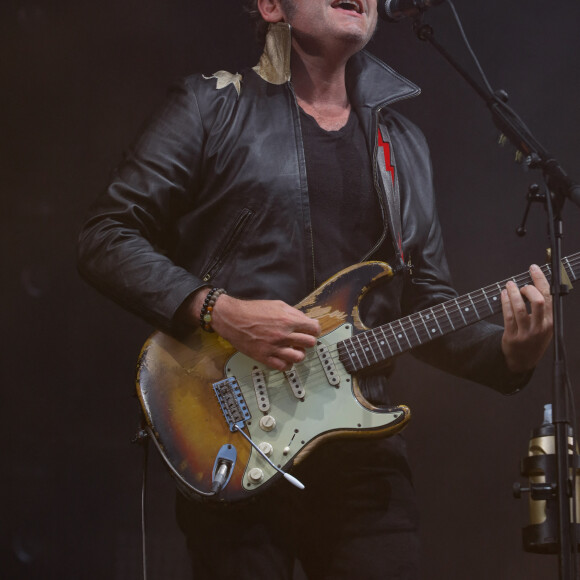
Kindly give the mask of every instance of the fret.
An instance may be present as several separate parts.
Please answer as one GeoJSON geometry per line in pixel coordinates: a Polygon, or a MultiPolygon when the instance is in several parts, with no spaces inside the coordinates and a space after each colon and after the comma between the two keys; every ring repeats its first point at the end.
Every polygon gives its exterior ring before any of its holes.
{"type": "MultiPolygon", "coordinates": [[[[356,335],[357,342],[359,343],[360,349],[357,349],[357,353],[360,350],[362,353],[367,364],[363,366],[371,366],[371,362],[369,360],[365,351],[365,348],[363,344],[361,338],[366,337],[366,333],[356,335]]],[[[368,343],[368,338],[367,341],[368,343]]]]}
{"type": "Polygon", "coordinates": [[[444,303],[444,307],[448,313],[452,326],[452,330],[458,329],[463,327],[465,323],[461,313],[456,299],[454,299],[444,303]]]}
{"type": "Polygon", "coordinates": [[[418,345],[419,344],[423,343],[419,335],[416,327],[413,321],[411,316],[410,315],[407,319],[411,325],[412,328],[417,338],[418,345]]]}
{"type": "MultiPolygon", "coordinates": [[[[377,349],[380,355],[379,360],[384,360],[388,358],[390,358],[389,357],[388,353],[385,353],[382,347],[385,345],[385,341],[380,339],[377,335],[375,331],[379,329],[371,329],[371,331],[374,343],[377,345],[377,349]]],[[[376,355],[376,350],[375,353],[376,355]]]]}
{"type": "Polygon", "coordinates": [[[373,339],[374,337],[374,333],[370,332],[372,333],[364,333],[364,337],[365,337],[367,342],[367,346],[365,350],[366,352],[370,352],[373,356],[375,360],[375,362],[380,362],[381,359],[377,358],[376,352],[376,348],[372,346],[375,343],[370,340],[372,334],[373,339]]]}
{"type": "Polygon", "coordinates": [[[398,347],[400,353],[401,353],[405,350],[401,347],[401,345],[394,331],[393,327],[393,323],[391,323],[387,325],[388,331],[389,329],[395,342],[397,347],[398,347]]]}
{"type": "Polygon", "coordinates": [[[437,326],[438,330],[440,334],[443,334],[443,331],[439,323],[438,317],[434,314],[434,308],[431,308],[431,312],[433,313],[434,320],[437,326]]]}
{"type": "Polygon", "coordinates": [[[370,332],[366,333],[368,336],[368,342],[373,344],[373,352],[375,359],[380,360],[384,360],[384,357],[381,346],[377,338],[375,333],[375,329],[370,329],[370,332]]]}
{"type": "Polygon", "coordinates": [[[354,341],[356,338],[357,342],[360,342],[360,337],[359,339],[358,335],[351,339],[351,343],[353,346],[354,353],[356,357],[357,361],[353,361],[354,368],[359,369],[365,368],[365,366],[360,358],[358,351],[358,348],[354,345],[354,341]]]}
{"type": "Polygon", "coordinates": [[[383,336],[388,347],[391,353],[391,356],[394,356],[394,353],[389,340],[385,333],[384,328],[384,326],[381,326],[379,329],[383,335],[383,336]]]}
{"type": "MultiPolygon", "coordinates": [[[[401,332],[396,334],[397,338],[397,339],[401,339],[405,338],[410,348],[414,347],[413,346],[410,341],[404,328],[402,325],[401,320],[400,320],[393,323],[392,324],[392,325],[397,324],[400,328],[401,332]]],[[[394,332],[394,328],[393,326],[393,330],[394,332]]]]}
{"type": "Polygon", "coordinates": [[[455,330],[455,327],[447,309],[445,303],[442,304],[443,308],[451,325],[453,330],[455,330]]]}
{"type": "Polygon", "coordinates": [[[437,315],[436,317],[433,312],[433,308],[430,309],[431,315],[427,315],[427,320],[430,320],[432,317],[435,322],[437,326],[437,329],[433,326],[431,326],[430,331],[430,335],[433,337],[436,333],[437,335],[437,330],[440,334],[444,334],[443,333],[437,319],[437,315]]]}
{"type": "Polygon", "coordinates": [[[485,289],[482,289],[481,291],[487,303],[488,307],[490,310],[490,314],[492,314],[495,312],[490,302],[486,292],[485,289]]]}
{"type": "Polygon", "coordinates": [[[432,307],[432,310],[435,314],[435,318],[441,333],[441,334],[445,334],[448,332],[452,331],[452,327],[447,318],[445,314],[445,309],[442,303],[432,307]]]}
{"type": "Polygon", "coordinates": [[[494,308],[494,313],[500,312],[501,308],[501,295],[496,292],[492,296],[492,300],[494,308]]]}
{"type": "Polygon", "coordinates": [[[578,280],[577,279],[576,271],[578,270],[571,267],[571,270],[574,281],[578,280]]]}
{"type": "Polygon", "coordinates": [[[459,302],[459,299],[458,299],[454,301],[457,311],[461,317],[463,322],[463,326],[469,325],[463,313],[461,306],[459,302]]]}
{"type": "Polygon", "coordinates": [[[365,348],[365,352],[370,352],[373,356],[375,360],[375,362],[379,362],[379,360],[377,357],[376,350],[377,349],[373,348],[373,345],[370,340],[370,337],[372,333],[366,332],[365,331],[364,336],[367,340],[367,347],[365,348]]]}
{"type": "Polygon", "coordinates": [[[499,291],[492,295],[492,300],[495,305],[494,312],[499,312],[500,309],[501,311],[501,297],[500,299],[501,293],[501,288],[498,283],[498,285],[499,291]]]}
{"type": "Polygon", "coordinates": [[[419,312],[418,314],[421,319],[422,322],[426,332],[427,339],[428,341],[431,337],[431,334],[429,329],[425,321],[425,319],[422,312],[419,312]]]}
{"type": "Polygon", "coordinates": [[[357,367],[353,355],[353,351],[352,338],[348,338],[343,341],[337,345],[339,356],[345,366],[350,368],[354,371],[357,367]]]}
{"type": "Polygon", "coordinates": [[[467,300],[469,297],[467,296],[458,299],[460,306],[462,315],[464,319],[466,326],[478,320],[479,316],[475,312],[475,316],[472,308],[467,300]]]}
{"type": "Polygon", "coordinates": [[[570,266],[569,258],[567,257],[564,259],[568,267],[567,268],[568,276],[572,278],[574,279],[571,281],[576,281],[577,279],[576,275],[571,265],[570,266]]]}
{"type": "Polygon", "coordinates": [[[412,321],[413,327],[417,336],[419,344],[429,340],[429,334],[422,317],[420,312],[409,316],[409,319],[412,321]]]}
{"type": "Polygon", "coordinates": [[[472,294],[471,293],[466,296],[468,296],[471,303],[476,316],[479,321],[481,318],[474,302],[472,298],[472,294]]]}

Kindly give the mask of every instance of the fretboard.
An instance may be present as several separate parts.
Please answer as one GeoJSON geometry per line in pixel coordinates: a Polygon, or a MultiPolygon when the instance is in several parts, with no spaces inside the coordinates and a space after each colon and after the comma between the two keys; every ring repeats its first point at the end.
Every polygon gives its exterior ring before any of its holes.
{"type": "MultiPolygon", "coordinates": [[[[511,280],[520,288],[532,283],[531,275],[528,271],[517,276],[496,283],[452,300],[447,301],[392,322],[360,333],[337,344],[340,359],[349,373],[355,373],[383,363],[390,358],[491,316],[501,311],[501,293],[507,282],[511,280]]],[[[580,275],[580,251],[561,260],[563,267],[570,281],[574,284],[580,275]]],[[[551,267],[547,264],[541,267],[547,278],[551,281],[551,267]]]]}

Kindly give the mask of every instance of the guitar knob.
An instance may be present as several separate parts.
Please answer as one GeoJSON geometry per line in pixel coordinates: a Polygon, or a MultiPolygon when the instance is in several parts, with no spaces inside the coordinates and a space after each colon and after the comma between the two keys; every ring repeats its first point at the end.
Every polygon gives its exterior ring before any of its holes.
{"type": "Polygon", "coordinates": [[[261,429],[267,432],[269,432],[273,430],[276,426],[276,421],[274,417],[270,415],[264,415],[260,420],[259,424],[261,429]]]}
{"type": "Polygon", "coordinates": [[[261,442],[258,447],[259,447],[260,451],[269,457],[272,453],[273,451],[273,447],[270,443],[266,442],[261,442]]]}
{"type": "Polygon", "coordinates": [[[250,482],[255,483],[259,483],[263,478],[263,472],[261,469],[257,468],[253,468],[249,471],[248,476],[250,482]]]}

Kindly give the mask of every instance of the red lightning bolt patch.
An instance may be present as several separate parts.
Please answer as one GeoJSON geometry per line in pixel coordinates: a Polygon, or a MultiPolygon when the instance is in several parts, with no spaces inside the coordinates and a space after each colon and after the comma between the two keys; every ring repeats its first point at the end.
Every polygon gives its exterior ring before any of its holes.
{"type": "Polygon", "coordinates": [[[390,173],[392,180],[394,186],[395,183],[395,168],[391,162],[391,156],[390,143],[383,141],[383,138],[380,129],[378,131],[378,146],[382,148],[384,153],[386,171],[390,173]]]}
{"type": "MultiPolygon", "coordinates": [[[[395,185],[395,168],[392,164],[391,159],[391,152],[390,143],[383,140],[382,133],[379,127],[378,134],[378,146],[382,148],[383,150],[385,161],[385,166],[386,172],[390,174],[392,181],[394,187],[395,185]]],[[[397,244],[400,255],[401,261],[403,264],[405,260],[403,251],[401,235],[398,236],[397,244]]]]}

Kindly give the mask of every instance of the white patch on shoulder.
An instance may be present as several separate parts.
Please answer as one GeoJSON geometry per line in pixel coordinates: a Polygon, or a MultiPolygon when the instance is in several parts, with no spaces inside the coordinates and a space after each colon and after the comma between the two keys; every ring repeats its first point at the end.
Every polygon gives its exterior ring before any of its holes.
{"type": "Polygon", "coordinates": [[[217,81],[216,88],[219,90],[225,88],[231,84],[233,84],[239,96],[241,91],[241,85],[242,77],[239,73],[233,74],[227,71],[221,70],[208,77],[204,76],[205,79],[210,80],[215,78],[217,81]]]}

